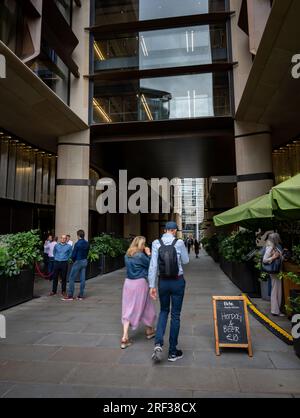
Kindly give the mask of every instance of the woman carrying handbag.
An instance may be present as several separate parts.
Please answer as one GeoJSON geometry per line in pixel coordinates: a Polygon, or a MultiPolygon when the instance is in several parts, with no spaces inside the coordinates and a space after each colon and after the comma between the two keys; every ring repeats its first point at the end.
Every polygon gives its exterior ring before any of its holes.
{"type": "Polygon", "coordinates": [[[265,247],[264,254],[262,262],[262,270],[270,275],[272,281],[271,302],[271,311],[272,315],[277,316],[285,316],[281,312],[280,308],[282,303],[282,283],[278,275],[282,271],[283,253],[283,249],[281,245],[281,241],[280,237],[278,233],[271,233],[268,237],[265,247]]]}

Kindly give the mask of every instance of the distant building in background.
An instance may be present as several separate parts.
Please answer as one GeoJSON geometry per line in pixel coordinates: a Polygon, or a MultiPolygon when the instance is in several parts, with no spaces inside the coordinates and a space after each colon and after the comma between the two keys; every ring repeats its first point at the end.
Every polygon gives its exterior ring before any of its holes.
{"type": "Polygon", "coordinates": [[[204,217],[204,179],[197,178],[197,179],[188,178],[182,180],[182,227],[184,235],[191,234],[199,241],[200,236],[199,229],[200,225],[203,221],[204,217]]]}

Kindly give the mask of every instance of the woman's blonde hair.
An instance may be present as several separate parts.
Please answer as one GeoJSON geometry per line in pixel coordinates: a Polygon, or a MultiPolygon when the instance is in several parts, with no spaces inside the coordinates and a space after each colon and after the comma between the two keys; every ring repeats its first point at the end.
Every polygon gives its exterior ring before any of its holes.
{"type": "Polygon", "coordinates": [[[142,236],[138,236],[134,238],[128,250],[127,251],[127,256],[131,257],[135,255],[136,253],[144,251],[143,250],[143,246],[144,246],[146,242],[146,238],[142,236]]]}

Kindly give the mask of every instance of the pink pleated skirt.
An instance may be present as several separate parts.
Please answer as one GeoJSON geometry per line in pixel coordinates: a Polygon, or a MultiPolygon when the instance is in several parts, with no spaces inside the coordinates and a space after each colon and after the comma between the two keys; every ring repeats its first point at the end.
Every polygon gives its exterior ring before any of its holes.
{"type": "Polygon", "coordinates": [[[129,322],[132,329],[136,330],[141,323],[147,326],[151,327],[154,325],[156,318],[156,314],[154,305],[150,297],[149,292],[149,288],[147,280],[143,279],[138,279],[134,280],[126,279],[124,283],[123,289],[122,302],[122,323],[124,324],[125,320],[129,322]]]}

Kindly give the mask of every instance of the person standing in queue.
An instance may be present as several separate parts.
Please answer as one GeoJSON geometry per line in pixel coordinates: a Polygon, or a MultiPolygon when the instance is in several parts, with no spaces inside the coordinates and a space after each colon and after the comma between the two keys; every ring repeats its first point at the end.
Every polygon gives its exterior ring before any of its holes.
{"type": "Polygon", "coordinates": [[[66,235],[62,235],[60,242],[56,244],[53,251],[54,261],[53,276],[52,291],[49,296],[53,296],[57,294],[58,281],[58,277],[60,274],[62,282],[61,287],[62,285],[62,296],[65,297],[66,295],[66,290],[67,276],[69,260],[71,256],[72,252],[72,247],[66,243],[67,239],[66,235]]]}

